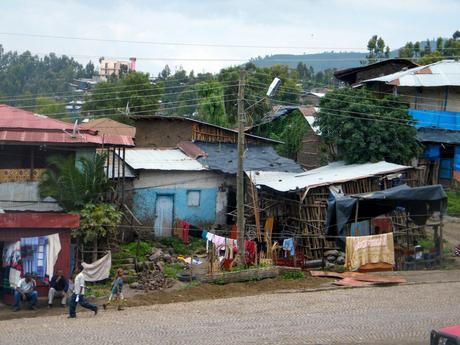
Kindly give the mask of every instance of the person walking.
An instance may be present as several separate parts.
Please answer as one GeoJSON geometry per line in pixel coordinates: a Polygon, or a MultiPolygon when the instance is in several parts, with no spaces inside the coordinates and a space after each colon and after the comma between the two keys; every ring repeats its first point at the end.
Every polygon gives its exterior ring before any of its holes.
{"type": "Polygon", "coordinates": [[[94,312],[94,315],[97,315],[98,311],[98,307],[88,302],[85,297],[85,281],[84,268],[80,263],[77,267],[76,272],[77,274],[74,281],[74,288],[73,293],[70,300],[69,307],[69,314],[68,318],[76,318],[76,310],[77,304],[80,304],[81,306],[94,312]]]}
{"type": "Polygon", "coordinates": [[[111,294],[110,295],[107,303],[103,304],[104,311],[107,307],[107,305],[111,304],[114,300],[117,302],[118,306],[117,310],[123,310],[123,305],[125,301],[122,291],[123,287],[123,275],[124,273],[122,268],[117,269],[117,274],[112,284],[111,294]]]}

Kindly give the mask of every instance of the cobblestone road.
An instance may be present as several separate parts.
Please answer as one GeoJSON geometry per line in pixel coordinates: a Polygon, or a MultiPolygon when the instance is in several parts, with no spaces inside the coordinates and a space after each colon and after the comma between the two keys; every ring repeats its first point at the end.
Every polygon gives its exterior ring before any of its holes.
{"type": "Polygon", "coordinates": [[[283,293],[237,298],[132,308],[118,313],[114,310],[102,311],[95,318],[92,313],[79,313],[78,319],[68,320],[65,315],[30,319],[22,319],[0,322],[0,344],[36,345],[41,343],[73,345],[140,344],[354,344],[427,344],[430,329],[460,322],[460,293],[460,283],[440,283],[389,287],[352,289],[304,293],[283,293]]]}

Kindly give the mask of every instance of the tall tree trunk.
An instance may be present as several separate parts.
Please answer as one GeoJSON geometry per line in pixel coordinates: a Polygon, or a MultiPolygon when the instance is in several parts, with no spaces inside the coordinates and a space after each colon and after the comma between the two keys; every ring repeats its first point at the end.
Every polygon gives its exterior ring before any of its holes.
{"type": "Polygon", "coordinates": [[[93,262],[95,262],[98,258],[98,242],[97,238],[96,238],[93,243],[92,261],[93,262]]]}

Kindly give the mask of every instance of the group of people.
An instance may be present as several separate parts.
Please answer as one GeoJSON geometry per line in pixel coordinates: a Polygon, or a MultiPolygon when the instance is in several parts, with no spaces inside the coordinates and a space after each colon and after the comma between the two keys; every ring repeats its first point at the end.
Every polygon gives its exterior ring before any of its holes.
{"type": "MultiPolygon", "coordinates": [[[[96,315],[98,312],[98,306],[88,302],[85,296],[86,290],[85,274],[83,265],[79,265],[75,271],[75,277],[73,282],[65,277],[62,270],[57,271],[49,283],[48,302],[48,308],[53,308],[53,303],[55,298],[60,298],[61,307],[65,308],[68,301],[69,311],[69,318],[76,318],[76,309],[78,304],[84,308],[91,310],[96,315]]],[[[14,292],[14,311],[19,311],[21,308],[21,301],[30,302],[30,309],[37,310],[36,306],[38,298],[38,293],[36,290],[36,282],[32,277],[30,273],[26,273],[19,281],[14,292]]],[[[124,297],[122,292],[123,288],[123,271],[121,268],[117,270],[117,274],[112,284],[111,292],[107,303],[103,304],[104,309],[110,304],[117,300],[118,303],[118,310],[122,310],[122,306],[124,303],[124,297]]]]}

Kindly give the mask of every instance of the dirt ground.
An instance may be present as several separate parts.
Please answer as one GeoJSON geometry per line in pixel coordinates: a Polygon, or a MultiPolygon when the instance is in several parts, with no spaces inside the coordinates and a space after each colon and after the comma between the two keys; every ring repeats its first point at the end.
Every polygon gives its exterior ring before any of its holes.
{"type": "MultiPolygon", "coordinates": [[[[257,295],[263,293],[272,293],[280,290],[303,289],[312,289],[327,285],[332,280],[327,278],[313,278],[307,272],[304,279],[288,280],[282,278],[266,279],[259,281],[255,281],[240,283],[234,283],[222,285],[206,284],[191,285],[178,282],[174,287],[164,291],[142,292],[133,291],[127,288],[126,294],[128,307],[135,306],[173,303],[180,302],[188,302],[200,300],[250,296],[257,295]]],[[[57,302],[53,308],[48,309],[46,305],[46,300],[39,300],[39,309],[35,311],[24,308],[18,312],[13,312],[11,306],[0,305],[0,320],[58,315],[66,314],[68,309],[60,307],[57,302]]],[[[106,301],[106,297],[90,301],[100,306],[106,301]]],[[[78,307],[80,311],[83,309],[78,307]]]]}

